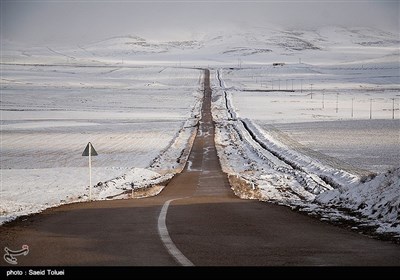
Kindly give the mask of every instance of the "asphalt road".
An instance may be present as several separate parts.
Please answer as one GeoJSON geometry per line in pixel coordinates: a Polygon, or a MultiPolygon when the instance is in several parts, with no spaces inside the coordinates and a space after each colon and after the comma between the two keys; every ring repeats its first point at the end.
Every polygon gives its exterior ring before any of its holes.
{"type": "MultiPolygon", "coordinates": [[[[159,195],[151,198],[94,202],[73,204],[47,210],[40,214],[0,227],[0,248],[20,249],[23,244],[29,245],[29,255],[17,257],[19,265],[85,265],[104,266],[108,265],[137,266],[167,266],[184,265],[217,266],[225,265],[236,266],[248,265],[257,266],[305,265],[309,266],[342,265],[400,265],[400,245],[372,239],[346,229],[321,222],[315,219],[293,211],[285,207],[263,202],[241,200],[233,195],[226,176],[221,170],[214,143],[214,127],[210,111],[211,91],[209,84],[209,72],[206,71],[204,86],[205,95],[202,112],[202,120],[189,159],[189,163],[181,174],[177,175],[159,195]]],[[[2,258],[0,265],[8,265],[2,258]]]]}

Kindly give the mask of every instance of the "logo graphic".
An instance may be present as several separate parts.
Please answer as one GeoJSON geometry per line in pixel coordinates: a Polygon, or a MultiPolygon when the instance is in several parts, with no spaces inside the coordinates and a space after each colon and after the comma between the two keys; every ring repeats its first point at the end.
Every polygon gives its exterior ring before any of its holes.
{"type": "Polygon", "coordinates": [[[5,250],[6,254],[4,254],[4,260],[8,263],[14,265],[18,264],[16,256],[24,255],[25,257],[29,252],[29,246],[27,245],[23,245],[21,250],[15,250],[17,251],[11,250],[7,247],[4,248],[4,252],[5,250]]]}

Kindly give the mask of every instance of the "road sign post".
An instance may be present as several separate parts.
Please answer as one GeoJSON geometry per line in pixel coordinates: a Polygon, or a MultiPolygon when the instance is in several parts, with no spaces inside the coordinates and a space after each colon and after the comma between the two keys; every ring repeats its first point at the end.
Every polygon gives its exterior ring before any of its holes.
{"type": "Polygon", "coordinates": [[[86,147],[82,154],[82,156],[88,156],[89,164],[89,199],[91,202],[92,198],[92,180],[91,163],[91,157],[93,156],[97,156],[98,154],[91,143],[92,142],[89,142],[86,147]]]}

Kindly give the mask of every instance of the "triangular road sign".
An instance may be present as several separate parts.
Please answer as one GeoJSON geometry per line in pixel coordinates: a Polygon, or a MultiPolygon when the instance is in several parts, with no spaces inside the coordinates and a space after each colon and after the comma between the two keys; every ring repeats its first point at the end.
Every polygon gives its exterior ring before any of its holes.
{"type": "Polygon", "coordinates": [[[98,155],[92,144],[89,142],[84,150],[82,154],[82,156],[89,156],[89,148],[92,150],[90,150],[91,152],[91,156],[96,156],[98,155]]]}

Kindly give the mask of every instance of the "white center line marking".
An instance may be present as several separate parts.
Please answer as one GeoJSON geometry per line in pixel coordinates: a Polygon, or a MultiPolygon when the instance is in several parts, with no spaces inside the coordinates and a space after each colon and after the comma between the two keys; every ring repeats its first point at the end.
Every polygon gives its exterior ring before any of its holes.
{"type": "Polygon", "coordinates": [[[185,266],[194,266],[194,264],[182,254],[182,253],[175,245],[170,237],[166,224],[166,217],[169,205],[173,201],[178,199],[172,199],[165,202],[162,208],[158,218],[158,231],[161,239],[168,252],[180,265],[185,266]]]}

